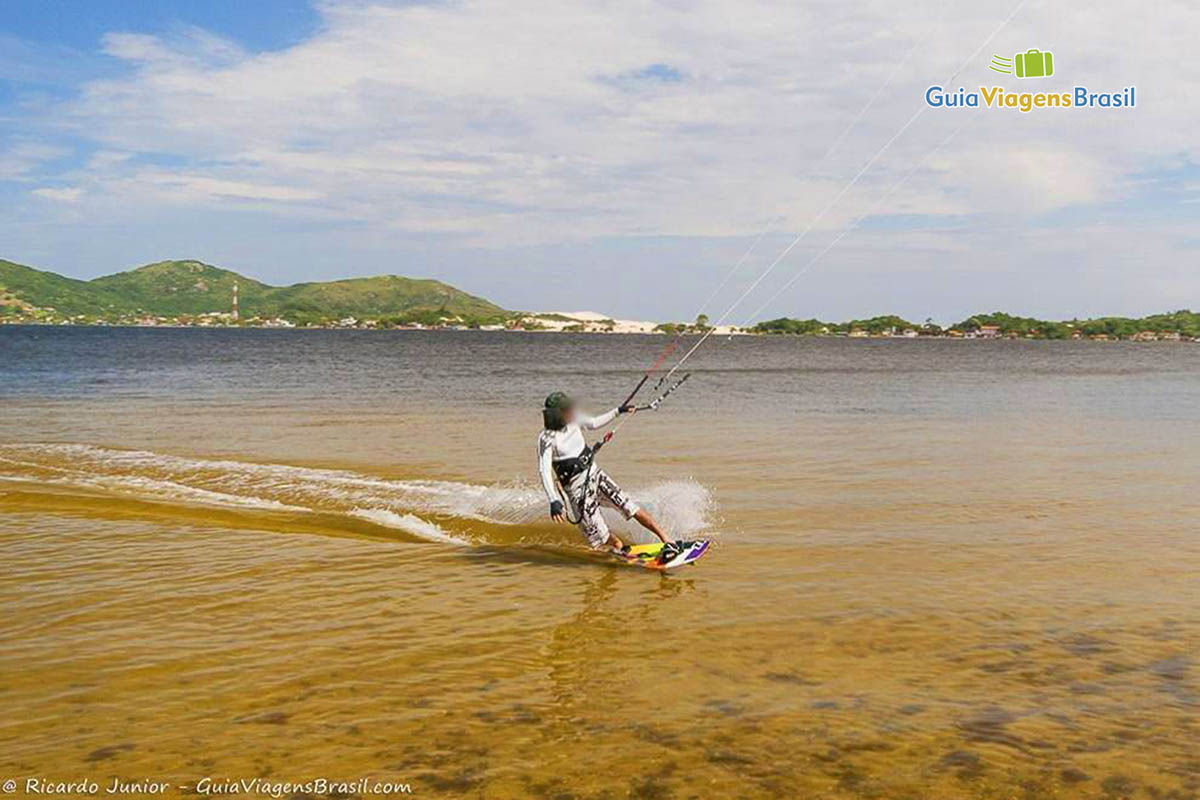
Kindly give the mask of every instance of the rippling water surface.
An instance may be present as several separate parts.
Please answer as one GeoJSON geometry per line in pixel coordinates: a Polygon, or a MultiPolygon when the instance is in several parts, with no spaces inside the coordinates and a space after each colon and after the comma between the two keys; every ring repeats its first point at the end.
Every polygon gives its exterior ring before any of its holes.
{"type": "Polygon", "coordinates": [[[733,339],[700,351],[690,381],[658,412],[634,416],[603,455],[604,466],[678,536],[712,535],[716,549],[694,568],[664,576],[618,566],[586,552],[576,531],[547,523],[533,463],[541,397],[565,387],[598,409],[621,399],[665,342],[657,337],[476,333],[0,328],[0,776],[158,778],[185,785],[205,776],[291,780],[376,776],[410,781],[417,796],[589,798],[826,797],[830,798],[1193,797],[1200,791],[1200,610],[1200,423],[1200,348],[1184,344],[733,339]]]}

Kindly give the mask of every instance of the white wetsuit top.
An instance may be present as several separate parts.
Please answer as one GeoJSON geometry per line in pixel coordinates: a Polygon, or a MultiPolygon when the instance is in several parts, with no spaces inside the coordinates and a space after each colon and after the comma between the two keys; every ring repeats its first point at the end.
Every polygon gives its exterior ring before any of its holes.
{"type": "Polygon", "coordinates": [[[543,488],[550,502],[559,500],[555,485],[552,463],[559,460],[578,457],[587,445],[582,430],[595,430],[611,423],[618,416],[619,410],[615,408],[598,416],[592,417],[580,414],[575,421],[560,429],[544,429],[538,437],[538,462],[540,476],[543,488]]]}

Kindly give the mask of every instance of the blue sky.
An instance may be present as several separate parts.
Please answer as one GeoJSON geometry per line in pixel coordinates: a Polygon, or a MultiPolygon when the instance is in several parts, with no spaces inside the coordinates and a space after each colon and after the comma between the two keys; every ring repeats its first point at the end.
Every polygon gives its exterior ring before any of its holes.
{"type": "Polygon", "coordinates": [[[202,2],[181,2],[177,0],[35,0],[24,2],[18,1],[4,5],[4,31],[29,43],[73,48],[84,53],[94,52],[100,48],[104,35],[116,31],[138,31],[158,33],[189,27],[198,27],[239,42],[245,47],[257,51],[279,49],[295,44],[314,34],[321,19],[311,3],[300,0],[206,0],[202,2]]]}
{"type": "Polygon", "coordinates": [[[0,11],[0,257],[86,279],[164,258],[198,258],[275,283],[386,273],[437,277],[517,309],[592,309],[632,319],[692,317],[739,260],[742,264],[705,310],[715,317],[779,259],[728,322],[750,313],[840,318],[887,312],[954,321],[980,309],[1063,316],[1200,308],[1200,155],[1195,137],[1200,66],[1189,54],[1200,8],[1180,1],[1147,6],[1122,0],[1099,8],[1027,3],[976,59],[970,56],[1017,4],[962,8],[937,0],[907,4],[712,0],[698,3],[484,2],[68,2],[7,2],[0,11]],[[1140,104],[1134,110],[1022,114],[986,111],[947,141],[965,118],[951,111],[929,111],[872,160],[922,104],[925,90],[959,70],[952,86],[1064,91],[1079,83],[1104,91],[1137,84],[1140,104]],[[1034,85],[986,70],[991,53],[1011,54],[1033,47],[1054,50],[1057,74],[1034,85]],[[853,189],[841,190],[869,162],[853,189]]]}

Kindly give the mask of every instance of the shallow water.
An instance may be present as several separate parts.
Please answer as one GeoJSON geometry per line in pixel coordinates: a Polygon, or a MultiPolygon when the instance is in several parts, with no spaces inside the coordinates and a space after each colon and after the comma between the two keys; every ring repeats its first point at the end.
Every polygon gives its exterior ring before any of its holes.
{"type": "Polygon", "coordinates": [[[603,455],[604,466],[677,535],[713,535],[716,549],[695,567],[666,577],[615,565],[583,551],[577,532],[548,523],[532,470],[541,396],[567,387],[598,408],[622,398],[664,343],[663,338],[532,334],[0,328],[0,694],[0,776],[156,778],[187,785],[203,777],[289,779],[378,777],[409,781],[419,797],[1193,797],[1200,789],[1198,523],[1200,349],[1184,344],[733,339],[700,351],[690,380],[659,412],[634,416],[603,455]]]}

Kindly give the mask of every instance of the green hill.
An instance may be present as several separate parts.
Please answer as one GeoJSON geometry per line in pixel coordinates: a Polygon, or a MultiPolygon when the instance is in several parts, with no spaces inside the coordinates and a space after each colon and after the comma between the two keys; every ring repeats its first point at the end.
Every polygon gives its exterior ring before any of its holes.
{"type": "Polygon", "coordinates": [[[143,314],[171,317],[230,311],[235,282],[238,288],[241,317],[282,317],[306,322],[350,316],[361,318],[419,318],[458,317],[474,323],[507,319],[509,312],[492,303],[436,280],[407,278],[392,275],[275,287],[196,260],[163,261],[85,282],[0,260],[0,312],[26,307],[52,308],[61,315],[113,316],[143,314]]]}
{"type": "Polygon", "coordinates": [[[238,285],[240,305],[243,315],[249,316],[261,309],[263,299],[273,288],[230,271],[196,261],[165,261],[151,264],[132,270],[94,279],[87,283],[121,299],[128,311],[141,311],[162,315],[196,314],[230,310],[234,283],[238,285]]]}
{"type": "Polygon", "coordinates": [[[113,310],[121,302],[101,287],[95,286],[92,282],[82,281],[35,269],[0,259],[0,309],[28,306],[53,309],[65,315],[88,314],[100,315],[113,310]]]}
{"type": "Polygon", "coordinates": [[[304,283],[273,290],[263,301],[269,314],[321,313],[342,316],[350,315],[375,317],[419,310],[444,311],[469,319],[504,318],[509,313],[484,299],[473,296],[439,281],[388,275],[328,282],[304,283]]]}

